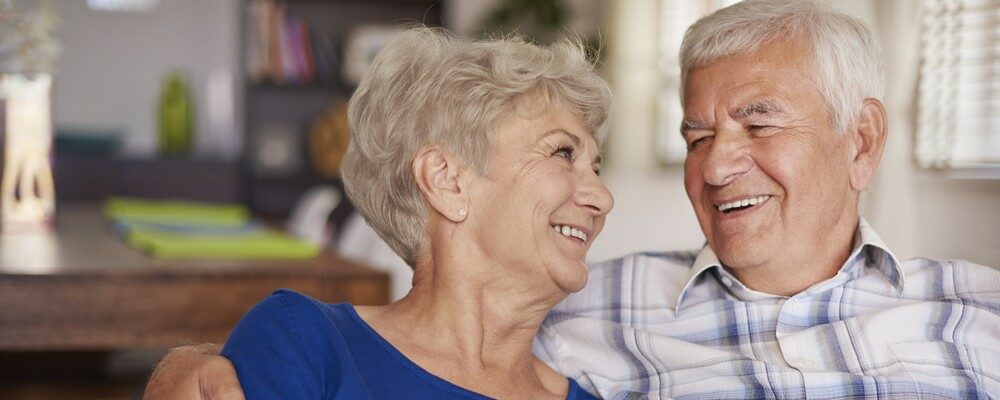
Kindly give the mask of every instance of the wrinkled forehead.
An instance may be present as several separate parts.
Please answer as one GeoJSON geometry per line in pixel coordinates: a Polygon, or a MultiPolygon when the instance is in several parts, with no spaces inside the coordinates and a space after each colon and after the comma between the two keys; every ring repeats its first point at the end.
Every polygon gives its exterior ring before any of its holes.
{"type": "Polygon", "coordinates": [[[527,92],[516,97],[506,110],[502,112],[494,126],[514,118],[535,119],[544,117],[558,111],[564,110],[574,115],[586,130],[586,134],[596,142],[599,148],[603,149],[605,135],[595,132],[598,128],[589,125],[587,112],[580,105],[568,99],[568,97],[559,91],[542,86],[537,86],[527,92]]]}
{"type": "Polygon", "coordinates": [[[755,84],[766,84],[770,82],[792,82],[803,79],[803,84],[814,84],[814,61],[809,47],[804,41],[791,38],[780,38],[761,45],[753,50],[719,57],[691,68],[686,72],[681,91],[681,100],[683,106],[693,97],[708,89],[720,86],[729,91],[739,87],[755,84]]]}

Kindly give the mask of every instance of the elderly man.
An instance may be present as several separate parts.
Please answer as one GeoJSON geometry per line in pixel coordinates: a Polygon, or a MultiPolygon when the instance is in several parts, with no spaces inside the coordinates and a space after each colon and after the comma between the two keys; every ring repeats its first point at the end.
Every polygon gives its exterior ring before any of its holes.
{"type": "MultiPolygon", "coordinates": [[[[588,285],[551,312],[536,340],[535,352],[558,370],[605,397],[630,398],[637,394],[658,398],[1000,398],[1000,272],[962,261],[897,260],[858,213],[859,194],[870,185],[880,160],[887,132],[878,44],[863,22],[806,1],[748,0],[701,19],[689,29],[681,49],[684,119],[681,130],[690,150],[685,164],[685,187],[709,244],[699,251],[684,253],[646,253],[628,256],[593,267],[588,285]]],[[[229,367],[222,358],[189,351],[166,366],[192,365],[181,377],[154,378],[153,386],[216,381],[213,374],[229,367]]],[[[217,374],[234,382],[230,371],[217,374]]]]}
{"type": "Polygon", "coordinates": [[[681,130],[688,147],[684,184],[709,245],[695,253],[637,254],[593,267],[587,289],[570,297],[550,314],[536,342],[536,351],[557,368],[608,397],[637,392],[653,397],[766,398],[973,398],[1000,397],[1000,273],[965,261],[898,260],[858,213],[859,194],[870,185],[880,160],[887,132],[878,44],[863,22],[807,2],[747,0],[703,18],[688,30],[681,51],[684,117],[681,130]]]}

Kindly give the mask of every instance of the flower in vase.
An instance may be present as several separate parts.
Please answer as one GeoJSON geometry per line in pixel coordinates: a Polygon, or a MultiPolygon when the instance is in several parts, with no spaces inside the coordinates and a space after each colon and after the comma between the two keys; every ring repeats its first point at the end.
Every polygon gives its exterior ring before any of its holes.
{"type": "Polygon", "coordinates": [[[61,48],[55,37],[55,32],[60,22],[57,11],[49,1],[28,1],[0,0],[0,73],[17,73],[28,74],[52,72],[61,48]],[[30,9],[23,6],[27,3],[36,5],[30,9]]]}

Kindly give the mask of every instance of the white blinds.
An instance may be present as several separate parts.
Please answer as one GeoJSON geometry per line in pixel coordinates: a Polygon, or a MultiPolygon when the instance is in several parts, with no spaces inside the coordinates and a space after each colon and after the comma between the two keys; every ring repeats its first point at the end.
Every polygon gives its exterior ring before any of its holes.
{"type": "Polygon", "coordinates": [[[922,47],[917,126],[916,159],[921,166],[928,168],[974,168],[987,167],[1000,168],[1000,0],[924,0],[922,23],[922,47]]]}
{"type": "Polygon", "coordinates": [[[657,156],[661,162],[668,164],[679,164],[683,163],[687,153],[685,141],[681,137],[679,129],[683,114],[680,103],[680,80],[679,51],[683,36],[689,26],[702,17],[711,13],[720,8],[737,3],[740,0],[659,0],[658,69],[660,73],[660,90],[656,102],[656,138],[655,147],[657,156]]]}

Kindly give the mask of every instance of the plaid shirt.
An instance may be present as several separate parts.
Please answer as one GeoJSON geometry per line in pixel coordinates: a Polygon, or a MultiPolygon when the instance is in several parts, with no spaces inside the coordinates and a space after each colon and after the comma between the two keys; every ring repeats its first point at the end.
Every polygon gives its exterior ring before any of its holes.
{"type": "Polygon", "coordinates": [[[962,261],[938,261],[921,259],[899,262],[862,218],[853,252],[836,276],[789,298],[751,291],[730,274],[707,246],[699,252],[635,254],[593,266],[588,286],[556,307],[546,319],[535,342],[535,353],[592,392],[611,398],[772,398],[793,399],[874,398],[1000,398],[1000,271],[962,261]]]}

